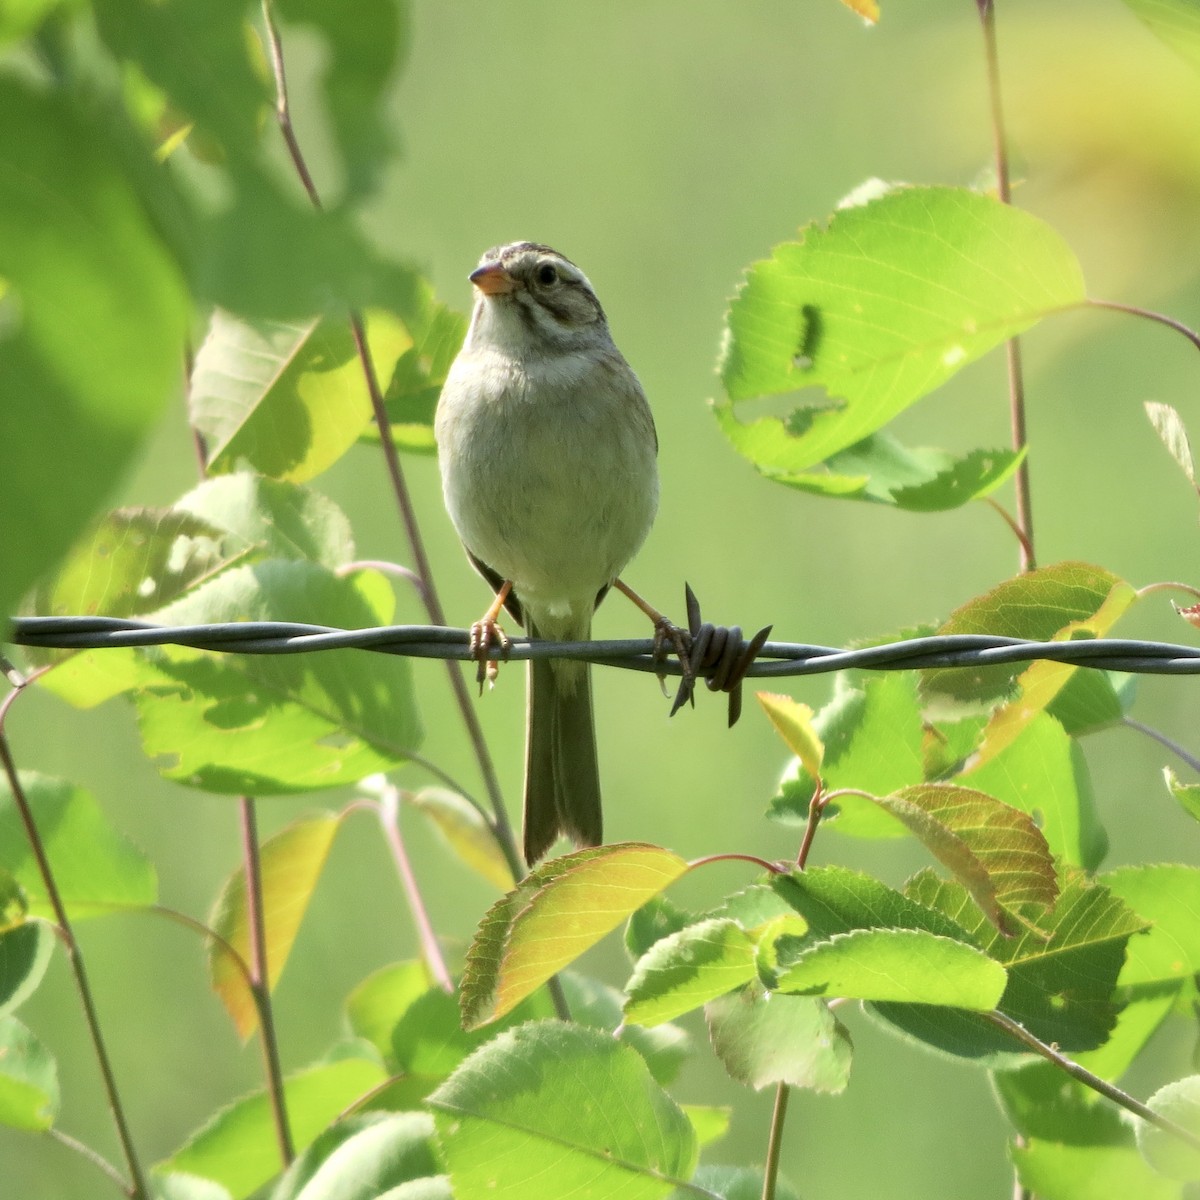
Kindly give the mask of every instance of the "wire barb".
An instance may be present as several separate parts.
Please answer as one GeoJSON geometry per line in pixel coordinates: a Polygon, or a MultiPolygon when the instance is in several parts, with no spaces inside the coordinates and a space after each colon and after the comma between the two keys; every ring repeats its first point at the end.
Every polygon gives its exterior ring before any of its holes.
{"type": "Polygon", "coordinates": [[[673,716],[686,702],[694,706],[694,691],[696,677],[704,678],[709,691],[725,691],[728,695],[728,724],[731,728],[740,717],[742,705],[742,682],[764,646],[772,628],[768,626],[760,630],[748,643],[743,640],[740,627],[722,627],[703,622],[699,602],[692,588],[685,582],[685,599],[691,648],[687,662],[688,669],[677,693],[669,715],[673,716]]]}

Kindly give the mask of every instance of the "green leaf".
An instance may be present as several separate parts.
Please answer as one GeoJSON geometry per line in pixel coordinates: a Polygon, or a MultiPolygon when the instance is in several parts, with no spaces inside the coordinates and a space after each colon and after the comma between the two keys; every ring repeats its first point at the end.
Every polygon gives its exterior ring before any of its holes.
{"type": "Polygon", "coordinates": [[[192,141],[203,141],[212,181],[199,208],[207,213],[189,239],[199,290],[211,302],[244,315],[303,318],[341,303],[361,307],[390,298],[401,304],[414,287],[413,271],[378,259],[356,225],[356,214],[341,205],[315,209],[268,160],[262,135],[271,101],[270,75],[261,46],[246,27],[247,11],[241,0],[212,0],[201,7],[159,4],[153,0],[99,0],[94,7],[98,31],[109,51],[126,67],[133,65],[162,94],[182,121],[196,123],[192,141]],[[221,198],[214,207],[212,192],[221,198]]]}
{"type": "Polygon", "coordinates": [[[957,778],[1034,817],[1052,853],[1068,862],[1094,870],[1103,859],[1108,847],[1107,836],[1097,812],[1086,760],[1078,743],[1067,735],[1058,721],[1045,712],[1035,715],[1018,738],[1001,753],[957,778]]]}
{"type": "Polygon", "coordinates": [[[502,891],[510,890],[516,881],[491,829],[477,808],[460,795],[443,788],[427,787],[404,797],[416,808],[426,816],[443,841],[462,862],[502,891]]]}
{"type": "Polygon", "coordinates": [[[57,1115],[60,1099],[56,1064],[51,1054],[35,1036],[12,1015],[0,1018],[0,1124],[27,1131],[41,1131],[51,1127],[57,1115]]]}
{"type": "Polygon", "coordinates": [[[345,1008],[347,1023],[354,1034],[372,1044],[390,1067],[395,1066],[392,1057],[392,1030],[414,1001],[428,990],[432,983],[429,973],[422,961],[407,961],[388,965],[369,975],[356,986],[347,998],[345,1008]]]}
{"type": "Polygon", "coordinates": [[[1200,13],[1194,0],[1125,0],[1126,5],[1158,36],[1196,69],[1200,69],[1200,13]]]}
{"type": "Polygon", "coordinates": [[[379,1195],[378,1200],[455,1200],[447,1176],[435,1176],[410,1181],[379,1195]]]}
{"type": "Polygon", "coordinates": [[[894,501],[901,510],[917,512],[940,512],[952,510],[969,502],[987,497],[1014,476],[1025,457],[1025,452],[977,449],[960,458],[947,461],[930,479],[898,489],[893,494],[894,501]]]}
{"type": "Polygon", "coordinates": [[[341,509],[325,495],[311,489],[245,472],[209,479],[182,497],[173,508],[193,515],[224,531],[223,551],[230,557],[251,555],[257,560],[280,559],[313,561],[332,570],[352,562],[356,553],[350,522],[341,509]]]}
{"type": "MultiPolygon", "coordinates": [[[[1103,568],[1080,562],[1063,562],[1009,579],[957,609],[937,631],[944,635],[981,633],[1049,642],[1069,627],[1095,618],[1115,590],[1129,588],[1125,582],[1103,568]]],[[[1007,696],[1022,668],[1018,665],[993,665],[966,671],[954,668],[929,669],[922,672],[922,691],[927,700],[966,703],[992,702],[1007,696]]],[[[1046,667],[1058,667],[1062,664],[1046,663],[1046,667]]]]}
{"type": "MultiPolygon", "coordinates": [[[[820,470],[791,472],[762,467],[763,475],[795,489],[816,494],[894,505],[902,510],[923,512],[948,511],[989,495],[1013,475],[1025,454],[1008,451],[975,450],[957,460],[945,451],[926,448],[908,448],[886,433],[879,432],[829,457],[820,470]]],[[[718,421],[735,442],[742,426],[728,409],[717,409],[718,421]]]]}
{"type": "Polygon", "coordinates": [[[123,508],[108,513],[75,545],[55,576],[38,589],[35,602],[38,615],[100,615],[116,617],[137,616],[148,613],[177,598],[209,573],[229,561],[220,548],[221,531],[195,515],[173,509],[123,508]]]}
{"type": "Polygon", "coordinates": [[[1169,791],[1187,814],[1200,821],[1200,784],[1184,784],[1180,782],[1171,767],[1165,767],[1163,774],[1169,791]]]}
{"type": "Polygon", "coordinates": [[[1013,923],[1008,914],[1022,906],[1034,906],[1044,910],[1052,906],[1057,895],[1055,868],[1044,836],[1029,815],[976,790],[951,784],[929,783],[903,789],[889,796],[875,798],[877,804],[897,818],[937,858],[961,881],[992,924],[1007,934],[1013,932],[1013,923]]]}
{"type": "Polygon", "coordinates": [[[480,924],[468,954],[461,987],[463,1022],[468,1029],[495,1020],[585,951],[630,914],[685,873],[688,865],[680,857],[654,846],[637,843],[621,843],[574,852],[542,864],[489,910],[480,924]]]}
{"type": "MultiPolygon", "coordinates": [[[[1027,917],[1030,926],[1016,937],[1007,937],[988,924],[960,883],[939,880],[926,870],[910,880],[905,892],[920,904],[939,909],[962,927],[978,946],[1008,970],[1009,982],[998,1008],[1042,1040],[1069,1052],[1095,1048],[1104,1042],[1115,1024],[1117,1005],[1113,995],[1129,938],[1147,925],[1105,886],[1089,883],[1081,873],[1071,871],[1063,878],[1058,902],[1051,913],[1027,917]]],[[[884,1003],[874,1007],[884,1019],[922,1041],[958,1056],[982,1059],[1019,1050],[1011,1038],[962,1014],[942,1014],[922,1006],[902,1006],[884,1003]]]]}
{"type": "Polygon", "coordinates": [[[1083,278],[1071,250],[1051,228],[1025,212],[964,189],[901,186],[866,204],[844,208],[823,228],[808,226],[800,241],[777,246],[771,258],[752,267],[731,306],[721,372],[728,403],[717,408],[719,419],[738,450],[762,467],[798,473],[861,441],[972,361],[1049,314],[1085,301],[1083,278]],[[777,418],[761,418],[749,425],[733,424],[729,407],[750,398],[792,392],[808,386],[823,386],[830,397],[845,400],[813,415],[798,434],[777,418]]]}
{"type": "MultiPolygon", "coordinates": [[[[171,646],[147,652],[138,664],[144,686],[133,694],[144,749],[166,777],[211,792],[268,795],[326,788],[353,782],[403,761],[422,739],[407,664],[390,656],[347,650],[298,655],[235,655],[171,646]]],[[[281,620],[349,628],[375,627],[390,621],[393,600],[390,586],[373,571],[342,578],[312,563],[274,560],[228,570],[155,616],[165,624],[220,623],[241,620],[281,620]]]]}
{"type": "MultiPolygon", "coordinates": [[[[262,1091],[240,1099],[217,1113],[171,1156],[157,1165],[157,1171],[176,1171],[206,1177],[226,1188],[235,1200],[242,1200],[279,1173],[281,1166],[268,1096],[262,1091]]],[[[300,1071],[285,1080],[285,1098],[293,1140],[298,1152],[312,1143],[319,1133],[354,1102],[384,1081],[386,1075],[376,1063],[350,1058],[300,1071]]]]}
{"type": "MultiPolygon", "coordinates": [[[[263,918],[268,969],[268,990],[273,990],[284,968],[340,824],[340,817],[328,813],[299,819],[262,842],[260,849],[263,918]]],[[[258,1026],[258,1013],[250,985],[237,962],[220,941],[208,942],[207,965],[211,985],[228,1012],[241,1038],[246,1041],[258,1026]]],[[[209,925],[240,957],[242,965],[253,963],[244,866],[240,867],[225,881],[209,919],[209,925]]]]}
{"type": "Polygon", "coordinates": [[[659,895],[651,899],[629,916],[624,937],[625,949],[631,960],[635,963],[659,940],[686,927],[696,919],[694,914],[680,907],[667,895],[659,895]]]}
{"type": "Polygon", "coordinates": [[[0,931],[0,1019],[16,1010],[36,990],[49,964],[55,942],[54,932],[46,922],[31,920],[0,931]]]}
{"type": "Polygon", "coordinates": [[[784,992],[991,1011],[998,1003],[1008,981],[1003,967],[969,944],[912,929],[858,929],[809,946],[780,973],[776,987],[784,992]]]}
{"type": "MultiPolygon", "coordinates": [[[[862,690],[844,689],[818,714],[813,724],[824,745],[822,775],[827,791],[848,787],[880,796],[923,779],[923,719],[917,700],[914,674],[906,672],[885,673],[869,680],[862,690]]],[[[837,797],[823,819],[828,819],[836,804],[836,823],[833,827],[854,837],[902,837],[902,829],[866,797],[846,795],[837,797]]],[[[779,794],[771,803],[770,816],[789,821],[806,822],[814,781],[797,761],[785,775],[779,794]]]]}
{"type": "Polygon", "coordinates": [[[177,1173],[155,1176],[151,1181],[152,1194],[155,1200],[231,1200],[230,1194],[226,1189],[211,1181],[194,1176],[177,1173]]]}
{"type": "Polygon", "coordinates": [[[626,1020],[652,1026],[683,1014],[752,980],[755,976],[756,945],[754,940],[734,920],[704,920],[659,940],[637,964],[627,987],[626,1020]]]}
{"type": "Polygon", "coordinates": [[[433,1122],[429,1114],[410,1112],[394,1114],[366,1114],[350,1117],[325,1130],[289,1168],[271,1196],[271,1200],[376,1200],[385,1190],[409,1181],[438,1174],[439,1166],[433,1147],[433,1122]]]}
{"type": "Polygon", "coordinates": [[[1120,868],[1102,875],[1101,881],[1113,894],[1121,898],[1138,916],[1151,923],[1150,931],[1131,940],[1125,965],[1119,980],[1122,985],[1186,981],[1200,972],[1200,869],[1181,865],[1156,864],[1120,868]]]}
{"type": "Polygon", "coordinates": [[[685,1105],[680,1105],[695,1131],[698,1146],[702,1148],[722,1138],[728,1133],[731,1122],[732,1109],[726,1106],[685,1105]]]}
{"type": "MultiPolygon", "coordinates": [[[[442,385],[464,339],[467,323],[463,316],[439,302],[428,284],[417,280],[402,314],[413,343],[400,357],[386,383],[384,399],[390,422],[392,437],[399,449],[430,454],[436,450],[433,432],[433,420],[442,385]]],[[[363,440],[378,441],[378,430],[372,424],[365,432],[363,440]]]]}
{"type": "MultiPolygon", "coordinates": [[[[1156,1171],[1170,1179],[1194,1181],[1200,1179],[1200,1149],[1184,1141],[1169,1131],[1146,1122],[1139,1122],[1136,1128],[1138,1146],[1146,1160],[1156,1171]]],[[[1148,1106],[1163,1117],[1186,1130],[1195,1138],[1200,1138],[1200,1076],[1194,1075],[1173,1082],[1158,1090],[1148,1101],[1148,1106]]]]}
{"type": "Polygon", "coordinates": [[[778,1082],[823,1093],[840,1094],[848,1084],[853,1046],[848,1032],[821,999],[765,991],[759,984],[753,984],[709,1002],[704,1010],[714,1051],[734,1081],[759,1089],[778,1082]]]}
{"type": "MultiPolygon", "coordinates": [[[[154,599],[151,608],[140,607],[136,615],[168,623],[189,623],[189,606],[206,604],[211,591],[194,600],[193,593],[227,569],[276,558],[310,560],[333,570],[354,559],[354,545],[348,520],[342,511],[325,496],[302,487],[243,473],[205,481],[167,510],[158,510],[165,539],[177,526],[199,530],[197,539],[185,533],[165,544],[156,540],[153,557],[160,561],[165,550],[168,565],[160,574],[141,576],[136,591],[154,599]],[[175,569],[180,562],[190,564],[182,575],[175,569]]],[[[83,652],[59,652],[55,670],[39,678],[42,686],[76,706],[91,707],[126,691],[163,682],[151,664],[156,652],[108,647],[83,652]]],[[[380,578],[376,585],[380,610],[390,613],[390,603],[381,599],[389,590],[380,578]]],[[[83,552],[79,566],[81,572],[92,570],[92,556],[83,552]]],[[[80,595],[87,609],[97,602],[92,591],[80,595]]],[[[143,510],[147,516],[138,526],[152,524],[154,510],[143,510]]],[[[204,613],[190,612],[195,621],[204,621],[204,613]]]]}
{"type": "Polygon", "coordinates": [[[282,0],[278,8],[287,21],[314,25],[325,43],[328,62],[322,81],[325,103],[344,171],[348,199],[357,199],[372,191],[381,173],[396,153],[393,116],[386,107],[387,89],[407,47],[409,29],[406,5],[389,0],[360,0],[351,12],[339,12],[318,0],[282,0]]]}
{"type": "Polygon", "coordinates": [[[1010,1152],[1020,1183],[1031,1194],[1051,1200],[1143,1200],[1182,1200],[1180,1188],[1151,1171],[1132,1144],[1133,1131],[1127,1131],[1126,1137],[1129,1144],[1066,1144],[1048,1140],[1036,1139],[1023,1146],[1011,1146],[1010,1152]]]}
{"type": "Polygon", "coordinates": [[[1134,1196],[1151,1200],[1181,1200],[1179,1191],[1153,1172],[1137,1152],[1133,1128],[1123,1113],[1054,1066],[1040,1060],[1015,1070],[999,1072],[994,1077],[997,1093],[1022,1142],[1009,1147],[1021,1184],[1048,1200],[1123,1200],[1134,1196]]]}
{"type": "MultiPolygon", "coordinates": [[[[693,1179],[694,1184],[726,1200],[758,1200],[763,1194],[763,1173],[760,1169],[714,1164],[704,1164],[698,1169],[693,1179]]],[[[777,1200],[800,1200],[800,1194],[781,1178],[776,1178],[774,1194],[777,1200]]],[[[693,1188],[679,1190],[671,1194],[670,1200],[694,1200],[695,1193],[693,1188]]]]}
{"type": "MultiPolygon", "coordinates": [[[[157,878],[151,862],[112,826],[91,794],[66,782],[32,772],[21,772],[19,777],[52,868],[59,893],[73,920],[122,909],[147,907],[157,902],[157,878]]],[[[14,876],[28,898],[29,914],[53,921],[55,916],[7,780],[0,778],[0,868],[14,876]]]]}
{"type": "MultiPolygon", "coordinates": [[[[239,318],[218,309],[197,355],[191,382],[189,408],[193,425],[205,437],[210,473],[229,473],[245,464],[269,478],[305,482],[334,464],[355,442],[373,414],[353,334],[344,313],[301,323],[239,318]]],[[[367,342],[378,371],[387,372],[412,341],[401,322],[391,314],[376,310],[365,315],[367,342]]]]}
{"type": "MultiPolygon", "coordinates": [[[[1017,678],[1018,695],[1000,706],[990,717],[974,759],[975,763],[984,763],[1014,742],[1038,713],[1053,706],[1067,686],[1079,678],[1080,668],[1067,663],[1039,659],[1024,669],[1017,678]]],[[[1068,623],[1054,634],[1054,641],[1068,641],[1104,637],[1119,618],[1137,600],[1137,591],[1125,581],[1116,581],[1094,614],[1068,623]]],[[[1106,700],[1112,686],[1108,676],[1102,674],[1093,679],[1086,679],[1085,686],[1100,693],[1106,700]]],[[[1081,698],[1077,694],[1069,706],[1074,709],[1079,706],[1081,698]]]]}
{"type": "Polygon", "coordinates": [[[646,1062],[655,1080],[664,1087],[676,1080],[691,1051],[691,1038],[681,1026],[665,1022],[652,1028],[625,1023],[623,1009],[624,995],[616,989],[593,978],[568,970],[560,976],[573,1020],[577,1023],[607,1032],[636,1050],[646,1062]]]}
{"type": "Polygon", "coordinates": [[[500,1029],[509,1028],[521,1022],[553,1015],[549,999],[539,993],[529,997],[502,1018],[496,1029],[463,1029],[457,998],[439,987],[432,987],[412,1002],[393,1027],[391,1034],[390,1060],[395,1062],[399,1072],[419,1083],[425,1094],[449,1077],[466,1058],[500,1029]]]}
{"type": "Polygon", "coordinates": [[[429,1098],[457,1200],[505,1200],[544,1192],[548,1171],[557,1195],[616,1195],[633,1200],[665,1197],[676,1183],[690,1178],[696,1161],[696,1136],[686,1116],[655,1082],[640,1055],[601,1032],[546,1020],[507,1031],[477,1051],[429,1098]]]}
{"type": "Polygon", "coordinates": [[[0,81],[0,224],[6,232],[0,249],[0,396],[0,445],[9,448],[0,481],[0,511],[5,512],[4,569],[0,576],[0,628],[24,592],[62,556],[117,483],[179,384],[180,360],[189,318],[189,302],[177,267],[133,181],[122,170],[123,154],[95,106],[75,108],[67,95],[33,91],[11,75],[0,81]]]}
{"type": "Polygon", "coordinates": [[[921,903],[875,879],[842,867],[833,866],[812,868],[773,877],[772,888],[788,905],[804,917],[814,939],[821,940],[857,929],[914,929],[957,940],[969,940],[966,930],[942,911],[921,903]]]}
{"type": "Polygon", "coordinates": [[[802,769],[813,779],[820,777],[824,747],[812,723],[813,711],[808,705],[797,702],[788,696],[759,692],[757,697],[773,727],[791,751],[797,758],[802,769]]]}

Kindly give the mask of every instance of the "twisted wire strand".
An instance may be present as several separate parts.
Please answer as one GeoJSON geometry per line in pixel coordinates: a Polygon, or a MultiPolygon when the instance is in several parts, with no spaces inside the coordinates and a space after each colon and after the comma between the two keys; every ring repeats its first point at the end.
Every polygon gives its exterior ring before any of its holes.
{"type": "MultiPolygon", "coordinates": [[[[1200,647],[1160,642],[1105,638],[1058,642],[1040,642],[992,635],[968,634],[920,637],[855,649],[767,640],[746,672],[747,677],[772,678],[826,673],[850,669],[889,670],[948,667],[973,668],[1045,660],[1125,673],[1179,675],[1200,674],[1200,647]]],[[[421,625],[390,626],[350,630],[320,625],[282,622],[240,622],[172,627],[112,617],[14,617],[7,641],[37,649],[91,649],[177,645],[219,652],[249,654],[290,654],[352,648],[416,658],[471,660],[466,629],[421,625]]],[[[577,659],[631,670],[681,675],[684,669],[673,659],[655,658],[652,638],[564,643],[513,638],[506,655],[493,648],[491,656],[516,661],[540,658],[577,659]]]]}

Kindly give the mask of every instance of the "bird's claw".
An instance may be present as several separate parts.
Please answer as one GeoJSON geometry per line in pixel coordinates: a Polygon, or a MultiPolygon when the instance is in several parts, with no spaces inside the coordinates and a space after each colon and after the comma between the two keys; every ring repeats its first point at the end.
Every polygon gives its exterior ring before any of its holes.
{"type": "Polygon", "coordinates": [[[469,637],[469,648],[470,656],[477,664],[476,678],[481,696],[485,685],[494,686],[499,670],[499,661],[490,656],[491,647],[495,646],[499,649],[501,658],[507,659],[512,643],[494,617],[487,615],[470,626],[469,637]]]}

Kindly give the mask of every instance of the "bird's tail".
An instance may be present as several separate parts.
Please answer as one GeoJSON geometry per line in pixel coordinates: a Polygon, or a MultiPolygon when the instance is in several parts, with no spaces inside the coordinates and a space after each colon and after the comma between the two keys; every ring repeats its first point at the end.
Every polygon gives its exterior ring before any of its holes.
{"type": "MultiPolygon", "coordinates": [[[[601,796],[592,705],[590,666],[586,663],[535,659],[528,662],[527,727],[524,799],[524,853],[530,866],[543,857],[561,834],[582,846],[599,845],[602,840],[601,796]]],[[[530,622],[529,633],[534,639],[540,635],[530,622]]],[[[580,639],[586,639],[591,631],[584,629],[580,639]]]]}

